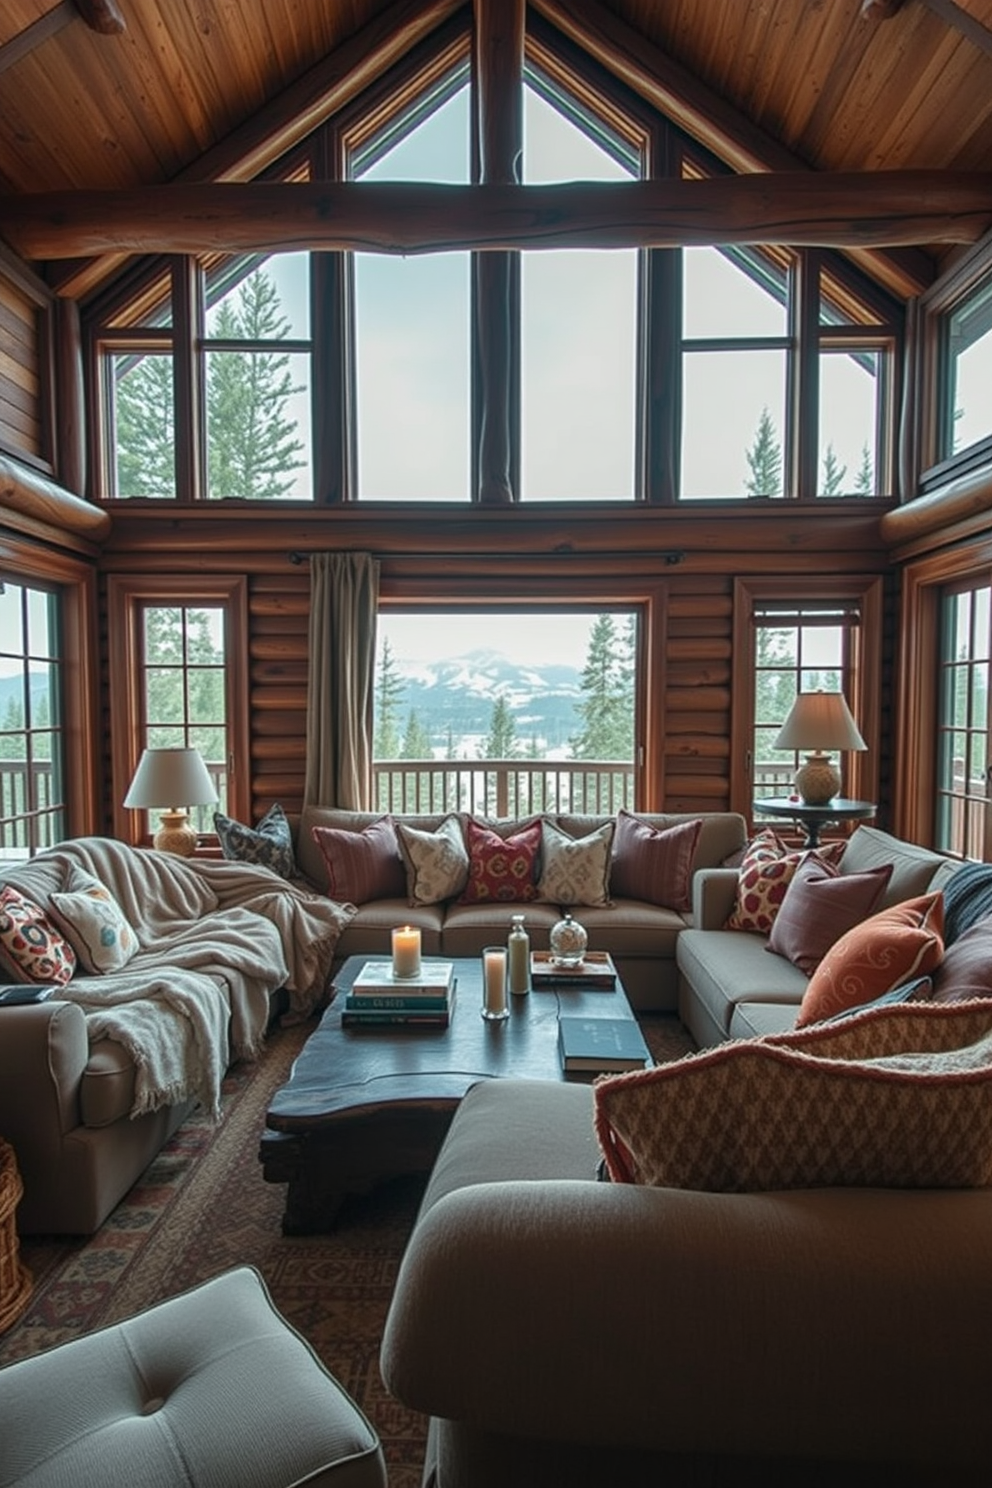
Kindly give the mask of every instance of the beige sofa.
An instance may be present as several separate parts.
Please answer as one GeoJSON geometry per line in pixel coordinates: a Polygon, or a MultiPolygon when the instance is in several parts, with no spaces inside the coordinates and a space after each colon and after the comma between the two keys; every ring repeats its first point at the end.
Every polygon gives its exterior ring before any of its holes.
{"type": "Polygon", "coordinates": [[[397,1281],[382,1344],[381,1367],[388,1389],[406,1405],[432,1417],[424,1483],[438,1488],[545,1488],[552,1483],[577,1488],[698,1488],[699,1484],[772,1488],[926,1488],[988,1482],[987,1383],[992,1365],[992,1191],[844,1188],[755,1193],[713,1193],[597,1182],[590,1089],[562,1083],[491,1081],[473,1087],[460,1106],[436,1163],[397,1281]]]}
{"type": "MultiPolygon", "coordinates": [[[[693,924],[677,940],[678,1014],[699,1047],[708,1047],[729,1038],[744,1038],[783,1032],[793,1026],[807,983],[807,976],[791,962],[767,949],[767,937],[723,927],[733,908],[738,877],[736,869],[706,869],[696,875],[693,887],[693,924]]],[[[847,845],[839,865],[840,873],[858,873],[890,863],[893,871],[878,908],[882,909],[943,885],[958,866],[957,862],[895,837],[875,827],[859,825],[847,845]]]]}
{"type": "MultiPolygon", "coordinates": [[[[424,954],[463,957],[479,955],[486,944],[507,938],[512,913],[523,911],[533,950],[548,949],[548,931],[561,916],[563,905],[544,903],[463,903],[453,900],[437,904],[412,906],[406,897],[365,902],[344,929],[337,947],[338,959],[355,954],[388,955],[391,928],[406,922],[421,929],[424,954]]],[[[632,1005],[638,1010],[675,1010],[677,999],[675,948],[678,937],[690,921],[687,914],[635,899],[614,898],[607,907],[575,907],[574,916],[587,929],[590,949],[610,951],[632,1005]]],[[[312,835],[314,825],[359,832],[382,815],[310,806],[295,826],[296,865],[312,885],[326,892],[328,880],[326,867],[312,835]]],[[[704,813],[692,870],[716,867],[740,851],[746,840],[746,822],[737,812],[704,813]]],[[[549,819],[571,837],[582,837],[612,818],[608,817],[559,815],[549,819]]],[[[662,829],[696,818],[691,815],[640,814],[643,821],[662,829]]],[[[436,830],[444,818],[436,815],[397,818],[423,830],[436,830]]],[[[503,837],[520,828],[520,821],[487,821],[503,837]]]]}

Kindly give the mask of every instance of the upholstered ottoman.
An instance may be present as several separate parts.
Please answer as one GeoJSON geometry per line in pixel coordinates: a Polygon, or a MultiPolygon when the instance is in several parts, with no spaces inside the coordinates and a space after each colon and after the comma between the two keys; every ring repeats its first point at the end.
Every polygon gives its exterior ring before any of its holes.
{"type": "Polygon", "coordinates": [[[377,1433],[308,1347],[277,1313],[257,1272],[240,1267],[124,1322],[0,1370],[0,1485],[29,1484],[34,1488],[98,1485],[106,1488],[287,1488],[291,1484],[334,1484],[338,1488],[385,1488],[386,1474],[377,1433]]]}

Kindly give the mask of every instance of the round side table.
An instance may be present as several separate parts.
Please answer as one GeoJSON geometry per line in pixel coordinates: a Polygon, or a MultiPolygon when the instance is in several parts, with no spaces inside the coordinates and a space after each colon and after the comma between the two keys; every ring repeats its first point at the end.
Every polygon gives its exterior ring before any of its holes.
{"type": "Polygon", "coordinates": [[[0,1333],[11,1327],[27,1306],[33,1290],[32,1275],[20,1259],[16,1222],[16,1209],[23,1192],[23,1184],[12,1147],[0,1137],[0,1333]]]}
{"type": "Polygon", "coordinates": [[[814,806],[789,798],[779,798],[755,800],[752,806],[756,814],[792,819],[801,824],[806,832],[805,848],[813,848],[819,845],[820,828],[829,823],[850,820],[862,820],[874,817],[877,807],[872,803],[838,797],[826,804],[814,806]]]}

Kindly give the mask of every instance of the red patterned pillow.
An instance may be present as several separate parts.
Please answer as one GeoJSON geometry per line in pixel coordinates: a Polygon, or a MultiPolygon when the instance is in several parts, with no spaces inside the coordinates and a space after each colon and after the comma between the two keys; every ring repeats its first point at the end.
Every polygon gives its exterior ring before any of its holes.
{"type": "Polygon", "coordinates": [[[312,835],[326,866],[328,879],[326,890],[329,897],[339,902],[360,905],[378,899],[406,898],[407,889],[406,872],[391,819],[385,815],[360,831],[318,826],[312,826],[312,835]]]}
{"type": "Polygon", "coordinates": [[[528,902],[536,899],[536,864],[542,838],[540,819],[536,819],[517,831],[505,837],[470,816],[465,821],[465,835],[469,856],[468,881],[459,901],[465,903],[496,902],[528,902]]]}
{"type": "Polygon", "coordinates": [[[617,815],[611,870],[611,895],[641,900],[678,911],[691,909],[692,867],[697,843],[702,824],[699,819],[677,824],[667,828],[657,828],[621,808],[617,815]]]}
{"type": "Polygon", "coordinates": [[[813,850],[789,848],[772,828],[766,828],[753,839],[746,850],[740,868],[734,909],[725,923],[724,929],[738,930],[767,935],[770,931],[798,866],[806,857],[813,856],[821,862],[838,863],[846,845],[845,840],[824,844],[813,850]]]}
{"type": "Polygon", "coordinates": [[[76,968],[76,957],[72,947],[42,909],[9,884],[0,891],[0,946],[13,976],[18,980],[34,983],[52,983],[61,987],[69,982],[76,968]]]}
{"type": "Polygon", "coordinates": [[[936,971],[943,954],[943,896],[940,891],[895,905],[854,926],[827,951],[813,973],[803,998],[796,1024],[797,1029],[874,1000],[910,980],[936,971]]]}

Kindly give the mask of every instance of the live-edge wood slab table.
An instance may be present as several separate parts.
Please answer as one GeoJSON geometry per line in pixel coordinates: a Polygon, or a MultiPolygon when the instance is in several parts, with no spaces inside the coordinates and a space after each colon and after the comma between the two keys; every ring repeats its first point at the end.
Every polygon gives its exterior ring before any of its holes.
{"type": "Polygon", "coordinates": [[[290,1235],[328,1231],[344,1198],[393,1176],[429,1172],[460,1099],[479,1079],[504,1077],[564,1080],[557,1043],[558,1010],[582,1016],[635,1017],[618,977],[615,990],[562,987],[511,997],[511,1014],[504,1022],[492,1023],[481,1017],[482,977],[480,958],[455,959],[456,993],[450,1027],[403,1025],[343,1029],[340,1016],[348,990],[367,957],[349,957],[335,978],[336,995],[295,1062],[288,1082],[274,1095],[259,1151],[265,1180],[288,1184],[282,1231],[290,1235]]]}

